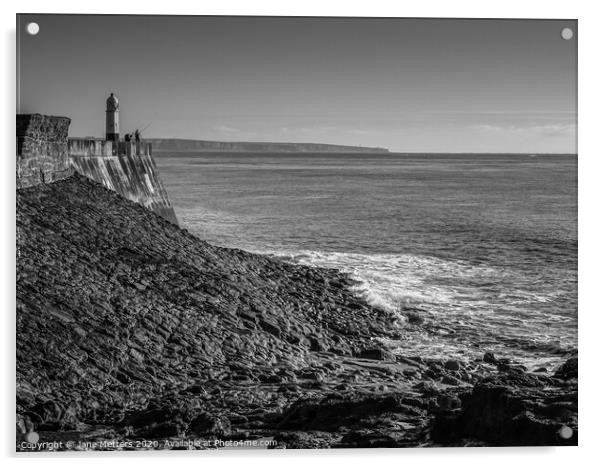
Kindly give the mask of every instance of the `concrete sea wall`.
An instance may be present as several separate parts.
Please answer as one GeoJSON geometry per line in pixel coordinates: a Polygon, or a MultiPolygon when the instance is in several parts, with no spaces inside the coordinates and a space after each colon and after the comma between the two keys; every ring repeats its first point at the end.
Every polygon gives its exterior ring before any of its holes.
{"type": "Polygon", "coordinates": [[[173,223],[177,224],[177,219],[159,175],[156,165],[152,156],[152,145],[142,142],[114,142],[91,138],[68,138],[69,118],[35,114],[31,115],[17,115],[17,188],[21,188],[54,181],[68,177],[75,171],[101,184],[128,199],[142,205],[173,223]]]}
{"type": "Polygon", "coordinates": [[[166,191],[160,179],[156,165],[150,151],[150,146],[140,144],[140,150],[136,151],[136,144],[127,144],[126,155],[112,155],[112,141],[85,141],[69,139],[69,152],[71,166],[80,173],[100,183],[128,199],[138,203],[160,215],[173,223],[177,224],[177,220],[166,191]]]}

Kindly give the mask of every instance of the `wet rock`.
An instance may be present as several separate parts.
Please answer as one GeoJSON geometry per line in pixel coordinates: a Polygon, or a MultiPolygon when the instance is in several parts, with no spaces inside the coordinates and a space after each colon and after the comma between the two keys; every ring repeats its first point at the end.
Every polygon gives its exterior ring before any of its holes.
{"type": "Polygon", "coordinates": [[[498,361],[496,365],[499,372],[525,372],[526,370],[527,369],[522,366],[505,362],[501,361],[498,361]]]}
{"type": "Polygon", "coordinates": [[[418,312],[414,311],[406,311],[402,314],[406,317],[408,323],[412,325],[419,325],[423,324],[425,320],[423,316],[418,312]]]}

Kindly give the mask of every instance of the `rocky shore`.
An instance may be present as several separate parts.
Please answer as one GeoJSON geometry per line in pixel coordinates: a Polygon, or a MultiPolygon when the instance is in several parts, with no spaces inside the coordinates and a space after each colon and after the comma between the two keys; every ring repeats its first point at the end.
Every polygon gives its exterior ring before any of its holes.
{"type": "Polygon", "coordinates": [[[577,357],[570,359],[554,373],[528,372],[526,368],[488,353],[473,362],[395,355],[380,342],[402,338],[406,323],[366,303],[351,291],[351,279],[335,270],[305,267],[242,251],[212,246],[140,206],[75,173],[70,179],[17,190],[17,449],[29,451],[25,441],[35,431],[40,440],[62,442],[57,449],[212,448],[216,445],[268,438],[269,448],[314,448],[513,445],[577,445],[577,357]],[[204,443],[191,446],[185,439],[204,439],[204,443]]]}

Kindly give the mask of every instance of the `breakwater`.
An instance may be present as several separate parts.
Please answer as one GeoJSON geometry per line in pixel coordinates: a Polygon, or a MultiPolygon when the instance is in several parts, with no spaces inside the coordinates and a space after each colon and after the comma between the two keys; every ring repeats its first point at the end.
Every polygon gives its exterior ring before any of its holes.
{"type": "Polygon", "coordinates": [[[91,138],[68,138],[70,119],[66,117],[31,114],[17,115],[17,162],[16,166],[17,188],[22,188],[64,179],[75,171],[93,180],[160,215],[171,222],[177,224],[177,219],[157,170],[152,154],[152,145],[147,142],[117,142],[91,138]]]}

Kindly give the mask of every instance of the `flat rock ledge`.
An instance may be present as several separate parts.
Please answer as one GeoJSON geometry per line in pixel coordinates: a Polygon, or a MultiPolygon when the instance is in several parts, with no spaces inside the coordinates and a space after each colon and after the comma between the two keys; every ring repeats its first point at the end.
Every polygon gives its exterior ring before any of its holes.
{"type": "Polygon", "coordinates": [[[335,270],[311,268],[237,250],[212,246],[138,205],[77,174],[65,180],[17,190],[17,450],[30,451],[24,442],[32,431],[39,434],[40,442],[64,442],[57,449],[99,449],[103,450],[209,448],[267,438],[269,448],[315,448],[522,445],[577,445],[577,358],[571,358],[553,374],[528,372],[524,367],[488,354],[474,361],[446,361],[397,355],[379,342],[403,337],[403,322],[365,302],[352,292],[353,280],[335,270]]]}

